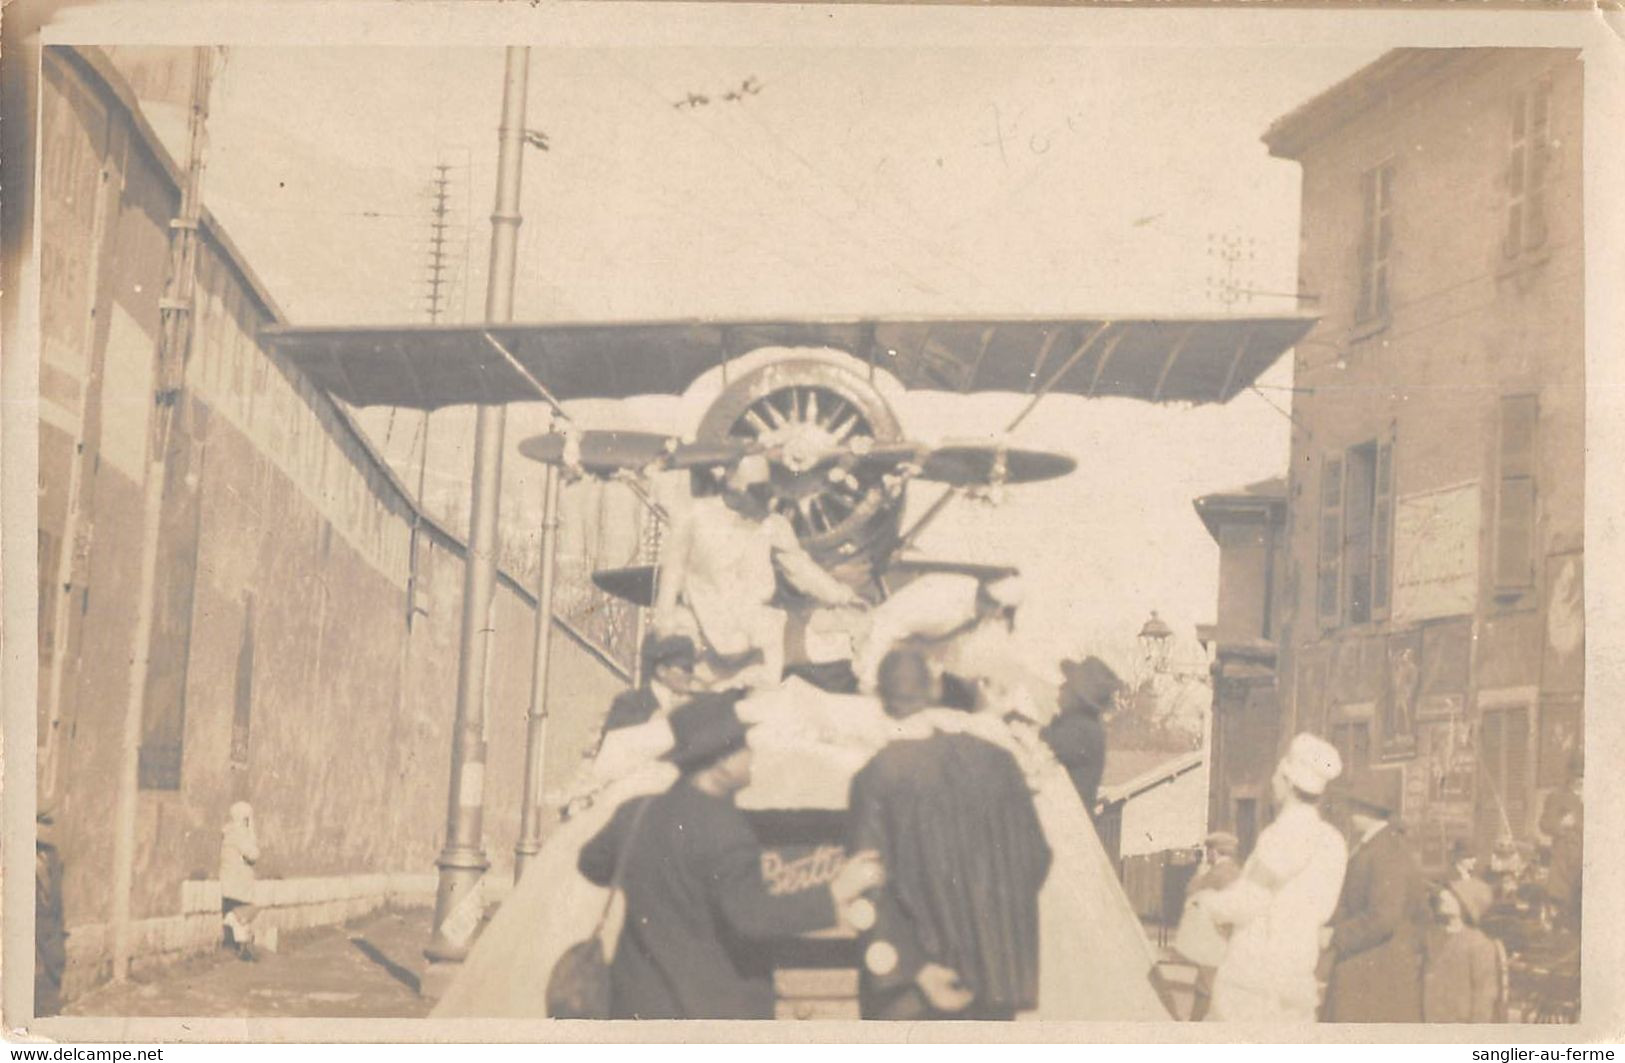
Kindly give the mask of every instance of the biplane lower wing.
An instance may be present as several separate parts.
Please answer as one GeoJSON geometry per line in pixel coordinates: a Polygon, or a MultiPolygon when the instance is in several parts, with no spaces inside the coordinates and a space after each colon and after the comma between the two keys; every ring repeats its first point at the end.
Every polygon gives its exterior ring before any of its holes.
{"type": "Polygon", "coordinates": [[[368,327],[272,327],[261,334],[269,344],[334,396],[356,406],[383,405],[425,409],[464,404],[497,404],[538,399],[534,377],[557,399],[618,399],[647,394],[683,394],[703,373],[764,345],[833,347],[895,375],[906,388],[966,392],[1060,393],[1195,404],[1225,402],[1250,384],[1313,327],[1314,317],[1292,315],[1274,317],[871,320],[775,322],[677,321],[651,323],[368,327]]]}

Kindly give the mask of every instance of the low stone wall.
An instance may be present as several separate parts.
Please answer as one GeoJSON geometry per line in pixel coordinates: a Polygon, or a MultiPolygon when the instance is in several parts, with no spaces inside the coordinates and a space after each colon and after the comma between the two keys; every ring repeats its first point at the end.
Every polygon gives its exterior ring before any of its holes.
{"type": "MultiPolygon", "coordinates": [[[[256,885],[257,927],[276,930],[279,935],[320,926],[336,925],[387,907],[425,907],[433,904],[437,880],[435,872],[400,873],[262,880],[256,885]]],[[[210,880],[182,882],[180,914],[140,920],[133,924],[133,972],[139,974],[218,947],[223,936],[219,882],[210,880]]],[[[105,924],[74,925],[68,939],[68,980],[63,993],[69,999],[107,980],[111,972],[111,928],[105,924]]]]}

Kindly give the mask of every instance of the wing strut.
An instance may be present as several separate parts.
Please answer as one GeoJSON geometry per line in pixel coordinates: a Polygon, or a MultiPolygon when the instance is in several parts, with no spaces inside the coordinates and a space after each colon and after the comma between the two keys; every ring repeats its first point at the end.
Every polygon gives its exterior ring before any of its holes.
{"type": "MultiPolygon", "coordinates": [[[[1100,337],[1109,330],[1113,322],[1104,320],[1093,330],[1058,369],[1047,379],[1006,427],[1003,434],[1007,436],[1022,424],[1042,400],[1093,347],[1100,337]]],[[[924,514],[902,536],[896,549],[898,553],[911,544],[946,508],[958,494],[962,488],[950,487],[944,491],[924,514]]],[[[1119,334],[1102,357],[1102,366],[1123,334],[1119,334]]]]}
{"type": "MultiPolygon", "coordinates": [[[[573,431],[580,432],[580,427],[549,389],[538,380],[506,347],[487,331],[483,334],[485,339],[536,392],[541,399],[552,409],[556,417],[567,423],[573,431]]],[[[669,512],[649,494],[645,485],[629,473],[615,478],[619,482],[625,484],[647,509],[663,521],[670,521],[669,512]]]]}

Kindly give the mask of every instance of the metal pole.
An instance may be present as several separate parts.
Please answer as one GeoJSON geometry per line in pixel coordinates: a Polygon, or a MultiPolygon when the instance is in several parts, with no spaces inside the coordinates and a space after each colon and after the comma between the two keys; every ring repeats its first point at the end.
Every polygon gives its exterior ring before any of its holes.
{"type": "Polygon", "coordinates": [[[201,216],[201,183],[213,56],[210,48],[199,48],[195,50],[189,133],[189,159],[177,215],[171,222],[170,260],[160,308],[161,326],[154,358],[140,541],[137,606],[129,647],[131,665],[122,734],[116,805],[112,877],[112,978],[120,982],[127,977],[133,949],[131,913],[140,781],[140,751],[147,679],[150,667],[160,533],[169,445],[174,421],[184,413],[184,371],[190,344],[195,272],[196,236],[201,216]]]}
{"type": "Polygon", "coordinates": [[[527,723],[527,743],[519,839],[515,848],[515,882],[520,879],[530,859],[540,851],[544,812],[544,760],[548,705],[548,687],[555,576],[560,482],[558,468],[548,464],[544,474],[544,503],[540,542],[540,571],[534,631],[533,674],[527,723]]]}
{"type": "MultiPolygon", "coordinates": [[[[483,789],[486,749],[484,733],[487,667],[494,639],[492,610],[497,564],[497,527],[506,408],[482,404],[477,411],[470,528],[461,619],[458,678],[445,846],[436,862],[440,872],[434,916],[434,932],[424,952],[430,962],[421,983],[424,996],[438,996],[467,953],[484,914],[479,885],[489,865],[482,847],[483,789]]],[[[507,51],[486,311],[487,322],[511,322],[518,231],[529,56],[529,48],[509,47],[507,51]]]]}

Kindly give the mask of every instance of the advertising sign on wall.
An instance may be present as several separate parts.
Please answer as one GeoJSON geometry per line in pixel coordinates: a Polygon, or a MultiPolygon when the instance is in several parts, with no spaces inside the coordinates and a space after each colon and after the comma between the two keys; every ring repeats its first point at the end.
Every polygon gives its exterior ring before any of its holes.
{"type": "Polygon", "coordinates": [[[1473,613],[1476,603],[1479,573],[1480,490],[1477,482],[1400,497],[1396,505],[1394,559],[1393,618],[1396,624],[1473,613]]]}

